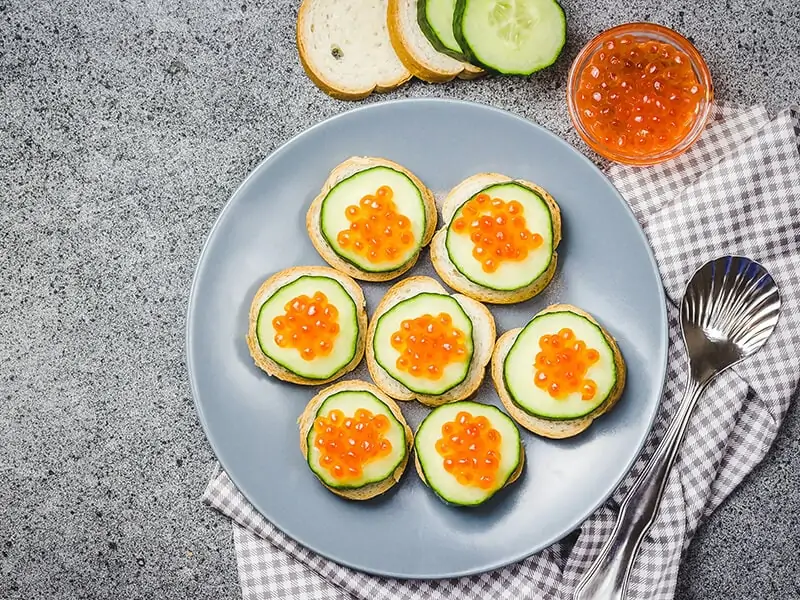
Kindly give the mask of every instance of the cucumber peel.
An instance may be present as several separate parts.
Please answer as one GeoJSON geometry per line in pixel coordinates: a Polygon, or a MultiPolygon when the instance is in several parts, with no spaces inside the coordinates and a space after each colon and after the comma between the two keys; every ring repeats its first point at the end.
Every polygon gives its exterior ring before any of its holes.
{"type": "Polygon", "coordinates": [[[456,0],[417,0],[417,20],[422,32],[436,50],[460,61],[467,61],[467,57],[455,37],[453,30],[453,24],[456,0]]]}

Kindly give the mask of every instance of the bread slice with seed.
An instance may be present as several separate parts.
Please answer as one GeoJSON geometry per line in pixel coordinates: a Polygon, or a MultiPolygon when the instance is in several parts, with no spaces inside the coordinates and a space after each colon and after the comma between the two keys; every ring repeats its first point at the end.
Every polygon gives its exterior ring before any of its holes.
{"type": "Polygon", "coordinates": [[[472,79],[485,73],[482,69],[468,63],[460,61],[436,50],[421,30],[417,18],[417,0],[389,0],[387,20],[389,36],[395,52],[409,71],[418,78],[431,83],[442,83],[457,77],[464,79],[472,79]]]}
{"type": "Polygon", "coordinates": [[[365,271],[340,257],[331,247],[322,232],[320,218],[323,201],[331,190],[340,182],[359,172],[378,166],[384,166],[405,174],[420,191],[425,209],[426,226],[422,236],[420,249],[430,243],[436,228],[438,217],[434,195],[417,176],[404,167],[390,160],[377,157],[350,157],[333,169],[323,185],[322,189],[310,206],[306,218],[306,225],[312,243],[319,254],[332,267],[354,278],[366,281],[388,281],[400,276],[416,264],[419,252],[401,267],[392,271],[374,272],[365,271]]]}
{"type": "Polygon", "coordinates": [[[445,288],[433,278],[424,276],[418,276],[405,279],[390,288],[375,310],[368,329],[366,346],[367,366],[374,382],[388,395],[398,400],[408,401],[416,399],[423,404],[433,407],[467,398],[476,392],[485,376],[486,366],[490,360],[496,336],[495,321],[490,311],[481,303],[459,294],[452,295],[467,315],[473,326],[473,354],[466,378],[450,390],[438,396],[420,394],[411,390],[391,376],[377,361],[375,357],[373,344],[378,318],[391,308],[402,301],[422,293],[448,294],[445,288]]]}
{"type": "Polygon", "coordinates": [[[284,381],[304,385],[319,385],[331,382],[356,368],[363,357],[366,338],[367,325],[366,302],[363,292],[358,284],[351,278],[329,267],[315,266],[288,268],[271,276],[259,287],[251,303],[249,314],[249,323],[246,341],[252,358],[257,366],[268,374],[284,381]],[[356,309],[358,332],[356,343],[356,351],[351,361],[329,378],[323,380],[306,378],[296,374],[273,360],[265,354],[258,342],[257,331],[258,318],[262,305],[281,288],[305,275],[326,277],[336,280],[344,289],[354,302],[356,309]]]}
{"type": "Polygon", "coordinates": [[[480,173],[467,178],[451,190],[443,201],[442,210],[442,227],[433,238],[431,245],[431,258],[434,269],[448,286],[470,297],[483,302],[498,304],[511,304],[528,300],[541,292],[551,281],[555,273],[557,265],[557,254],[556,249],[561,239],[561,220],[560,209],[550,194],[539,186],[531,182],[519,179],[514,179],[498,173],[480,173]],[[492,185],[512,181],[516,182],[536,192],[545,202],[550,212],[553,228],[553,250],[552,259],[546,271],[535,280],[525,287],[507,291],[490,289],[475,283],[463,275],[452,262],[446,248],[447,228],[460,206],[482,190],[492,185]]]}
{"type": "Polygon", "coordinates": [[[308,435],[320,407],[327,398],[343,391],[366,391],[374,395],[385,404],[404,428],[406,447],[406,457],[390,476],[385,479],[354,490],[342,490],[331,487],[321,482],[330,491],[345,498],[355,500],[366,500],[377,496],[387,491],[399,481],[407,465],[411,453],[413,442],[413,434],[396,402],[389,397],[373,384],[358,380],[349,380],[337,383],[321,391],[313,397],[298,419],[300,430],[300,448],[304,457],[308,457],[308,435]]]}
{"type": "Polygon", "coordinates": [[[309,78],[321,89],[335,98],[346,100],[355,100],[363,98],[375,91],[380,92],[392,90],[410,79],[412,75],[397,56],[390,41],[387,26],[387,0],[303,0],[298,13],[296,39],[300,60],[309,78]]]}
{"type": "Polygon", "coordinates": [[[505,360],[522,328],[513,329],[502,335],[497,341],[492,358],[491,371],[494,384],[500,398],[507,411],[517,423],[532,432],[547,438],[560,439],[572,437],[586,430],[593,421],[613,408],[621,396],[624,389],[626,378],[626,366],[616,341],[590,314],[579,308],[568,304],[557,304],[540,311],[537,315],[555,312],[569,311],[584,317],[600,328],[612,351],[617,372],[617,381],[605,401],[590,413],[579,418],[564,420],[551,420],[532,415],[515,404],[505,383],[504,372],[505,360]]]}

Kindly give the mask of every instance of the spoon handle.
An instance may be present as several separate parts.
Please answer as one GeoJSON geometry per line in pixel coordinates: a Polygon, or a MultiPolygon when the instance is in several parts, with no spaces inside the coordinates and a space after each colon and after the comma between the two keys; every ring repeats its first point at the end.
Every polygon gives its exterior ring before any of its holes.
{"type": "Polygon", "coordinates": [[[574,600],[624,600],[629,576],[641,542],[657,514],[665,485],[687,427],[691,413],[708,381],[701,382],[691,377],[675,417],[654,454],[621,503],[617,520],[610,536],[602,548],[600,554],[579,583],[573,596],[574,600]]]}

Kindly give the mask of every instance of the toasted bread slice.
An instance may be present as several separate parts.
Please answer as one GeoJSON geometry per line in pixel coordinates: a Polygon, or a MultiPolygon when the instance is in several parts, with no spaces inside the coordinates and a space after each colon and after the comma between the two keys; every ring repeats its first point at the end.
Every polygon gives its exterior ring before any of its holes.
{"type": "Polygon", "coordinates": [[[379,317],[401,301],[425,292],[441,294],[447,294],[446,290],[435,279],[424,276],[409,277],[389,289],[375,310],[368,329],[366,354],[368,368],[374,382],[388,395],[398,400],[407,401],[415,399],[428,406],[434,407],[470,397],[477,390],[484,378],[487,364],[490,360],[496,335],[495,323],[491,312],[483,305],[465,296],[458,294],[452,296],[466,313],[473,326],[473,354],[466,378],[460,383],[445,393],[437,396],[418,394],[393,378],[376,360],[373,345],[375,330],[379,317]]]}
{"type": "Polygon", "coordinates": [[[364,381],[356,380],[350,380],[337,383],[319,392],[308,404],[298,419],[300,431],[300,448],[304,457],[308,456],[307,438],[319,408],[327,398],[339,392],[346,391],[368,391],[384,403],[404,428],[407,454],[405,458],[399,466],[385,479],[357,489],[337,489],[321,482],[328,490],[342,497],[354,500],[366,500],[377,496],[387,491],[399,481],[406,467],[410,456],[413,443],[413,433],[406,421],[397,403],[372,384],[364,381]]]}
{"type": "Polygon", "coordinates": [[[413,267],[419,257],[419,252],[401,267],[392,271],[378,273],[365,271],[340,257],[331,247],[321,231],[320,217],[323,201],[331,190],[340,182],[359,172],[378,166],[384,166],[405,174],[420,191],[425,209],[426,225],[422,237],[420,250],[431,241],[437,225],[437,213],[434,195],[411,171],[390,160],[374,157],[350,157],[333,169],[325,182],[319,195],[314,199],[307,213],[306,224],[311,241],[317,251],[326,262],[336,269],[354,278],[366,281],[388,281],[401,275],[413,267]]]}
{"type": "Polygon", "coordinates": [[[468,63],[457,60],[436,50],[421,30],[417,20],[417,0],[389,0],[388,9],[388,31],[393,48],[401,61],[412,74],[418,78],[430,83],[442,83],[457,77],[464,79],[472,79],[485,73],[482,69],[468,63]]]}
{"type": "Polygon", "coordinates": [[[319,385],[331,382],[354,369],[360,362],[364,353],[367,328],[366,301],[360,286],[351,278],[329,267],[313,266],[293,267],[276,273],[267,279],[259,288],[252,301],[249,313],[249,325],[246,340],[251,355],[256,365],[268,374],[288,382],[304,385],[319,385]],[[266,355],[259,344],[257,333],[258,316],[262,306],[277,290],[305,275],[327,277],[336,280],[345,290],[355,304],[358,330],[356,342],[356,351],[351,361],[330,377],[326,379],[310,379],[299,375],[279,364],[266,355]]]}
{"type": "Polygon", "coordinates": [[[589,414],[576,419],[554,420],[537,417],[519,407],[513,400],[506,386],[503,371],[506,358],[522,328],[513,329],[502,335],[497,341],[492,359],[491,371],[494,384],[500,398],[510,416],[522,426],[532,432],[547,438],[560,439],[572,437],[586,430],[594,420],[612,409],[621,396],[624,389],[626,377],[626,366],[616,341],[590,314],[579,308],[568,304],[557,304],[540,311],[537,315],[555,312],[568,311],[584,317],[600,328],[612,351],[617,372],[617,381],[605,401],[589,414]]]}
{"type": "Polygon", "coordinates": [[[370,95],[373,91],[382,92],[392,90],[410,79],[411,75],[395,53],[390,42],[386,23],[387,13],[387,0],[303,0],[298,12],[296,40],[300,60],[309,78],[321,89],[335,98],[346,100],[357,100],[370,95]]]}
{"type": "Polygon", "coordinates": [[[442,227],[433,238],[430,251],[432,263],[439,276],[452,288],[470,297],[483,302],[498,304],[511,304],[528,300],[541,292],[553,278],[557,265],[557,254],[556,249],[561,239],[561,217],[559,208],[552,196],[539,186],[531,182],[519,179],[514,179],[498,173],[480,173],[472,176],[461,182],[448,193],[442,205],[442,227]],[[451,261],[446,246],[447,228],[455,213],[462,204],[489,185],[514,181],[538,193],[544,200],[550,212],[553,226],[553,250],[552,259],[546,271],[527,286],[510,291],[494,290],[475,283],[463,275],[451,261]]]}

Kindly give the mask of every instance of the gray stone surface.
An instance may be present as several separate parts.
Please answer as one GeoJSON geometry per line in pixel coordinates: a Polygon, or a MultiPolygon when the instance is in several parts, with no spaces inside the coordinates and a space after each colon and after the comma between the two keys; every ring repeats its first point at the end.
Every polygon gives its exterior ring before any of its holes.
{"type": "MultiPolygon", "coordinates": [[[[244,176],[268,153],[313,122],[355,106],[324,97],[302,74],[293,43],[297,1],[147,0],[0,0],[0,501],[0,598],[196,598],[222,600],[240,597],[229,525],[198,502],[214,458],[194,415],[184,360],[184,317],[193,268],[202,243],[221,207],[244,176]]],[[[673,26],[692,37],[711,65],[719,98],[744,104],[763,103],[772,111],[799,99],[800,12],[795,0],[566,0],[570,42],[557,66],[531,79],[496,79],[432,86],[414,82],[389,97],[437,95],[477,100],[520,113],[578,144],[569,124],[564,100],[566,66],[588,36],[619,22],[647,19],[673,26]]],[[[769,457],[702,528],[690,548],[680,576],[679,599],[800,598],[800,520],[800,408],[795,404],[769,457]]]]}

